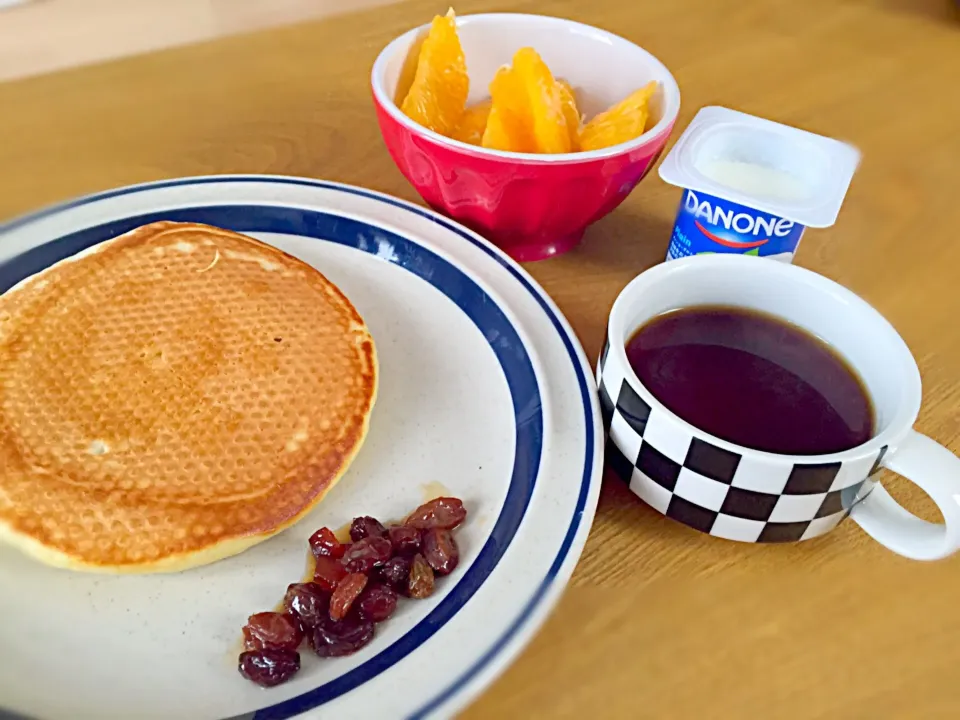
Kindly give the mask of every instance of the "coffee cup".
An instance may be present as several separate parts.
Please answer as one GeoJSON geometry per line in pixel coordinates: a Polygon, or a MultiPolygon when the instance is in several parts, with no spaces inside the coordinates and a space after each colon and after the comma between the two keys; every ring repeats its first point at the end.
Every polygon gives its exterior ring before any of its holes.
{"type": "Polygon", "coordinates": [[[606,464],[635,494],[660,513],[716,537],[745,542],[785,542],[806,540],[826,534],[849,516],[879,543],[906,557],[922,560],[944,558],[960,549],[960,459],[942,445],[913,429],[921,403],[921,381],[916,361],[895,329],[869,304],[839,284],[802,267],[743,256],[721,254],[680,259],[654,267],[638,276],[620,293],[610,313],[606,340],[596,374],[607,437],[606,464]],[[628,361],[625,343],[648,321],[670,310],[721,305],[760,311],[804,329],[838,352],[860,377],[874,408],[874,431],[869,440],[850,449],[819,455],[776,454],[734,444],[702,430],[669,410],[642,383],[628,361]],[[944,524],[929,523],[908,512],[878,483],[877,472],[883,467],[911,480],[931,497],[943,516],[944,524]]]}

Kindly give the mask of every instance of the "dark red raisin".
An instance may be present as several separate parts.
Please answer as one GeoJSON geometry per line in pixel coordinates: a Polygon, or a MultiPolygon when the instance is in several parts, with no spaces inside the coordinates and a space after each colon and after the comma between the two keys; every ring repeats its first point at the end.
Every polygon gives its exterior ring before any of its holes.
{"type": "Polygon", "coordinates": [[[372,517],[368,516],[353,518],[350,530],[350,537],[355,542],[368,537],[384,537],[387,533],[386,529],[379,521],[372,517]]]}
{"type": "Polygon", "coordinates": [[[404,524],[421,530],[432,528],[452,529],[461,524],[466,517],[467,512],[462,502],[458,498],[440,497],[422,505],[409,515],[404,524]]]}
{"type": "Polygon", "coordinates": [[[309,542],[312,552],[315,557],[326,556],[338,559],[342,557],[346,548],[337,538],[333,531],[326,527],[322,527],[309,538],[309,542]]]}
{"type": "Polygon", "coordinates": [[[410,597],[418,599],[426,598],[433,593],[435,580],[433,570],[421,554],[416,554],[412,561],[407,586],[407,593],[410,597]]]}
{"type": "Polygon", "coordinates": [[[263,687],[272,687],[287,681],[300,670],[300,655],[296,651],[280,649],[264,649],[253,651],[247,651],[240,654],[238,666],[239,672],[247,679],[263,687]]]}
{"type": "Polygon", "coordinates": [[[284,606],[286,610],[300,621],[301,625],[306,628],[313,627],[328,615],[330,594],[318,584],[313,582],[297,583],[289,585],[284,600],[284,606]]]}
{"type": "Polygon", "coordinates": [[[374,567],[378,567],[386,563],[393,555],[393,546],[387,538],[370,536],[353,543],[348,549],[341,561],[348,572],[355,573],[369,573],[374,567]]]}
{"type": "Polygon", "coordinates": [[[329,615],[332,620],[337,621],[341,620],[347,616],[355,600],[360,596],[368,581],[367,575],[360,573],[352,573],[341,580],[330,599],[329,615]]]}
{"type": "Polygon", "coordinates": [[[423,531],[421,542],[422,554],[432,569],[439,575],[446,575],[450,573],[457,567],[459,560],[459,550],[452,533],[448,530],[437,528],[433,528],[423,531]]]}
{"type": "Polygon", "coordinates": [[[395,556],[379,568],[375,569],[375,576],[384,583],[389,585],[398,590],[406,591],[411,564],[411,558],[404,556],[395,556]]]}
{"type": "Polygon", "coordinates": [[[394,554],[399,555],[414,555],[420,548],[420,532],[415,528],[407,526],[395,526],[388,529],[389,538],[393,547],[394,554]]]}
{"type": "Polygon", "coordinates": [[[243,626],[244,646],[246,650],[280,649],[289,650],[295,650],[299,647],[303,634],[299,623],[295,617],[287,613],[271,612],[262,612],[249,616],[247,625],[243,626]]]}
{"type": "Polygon", "coordinates": [[[360,616],[376,623],[385,621],[393,614],[397,606],[398,598],[397,592],[388,585],[376,583],[367,586],[356,603],[360,616]]]}
{"type": "Polygon", "coordinates": [[[339,657],[354,653],[369,643],[374,635],[374,625],[371,621],[360,618],[353,614],[346,619],[337,622],[327,618],[324,622],[313,629],[308,638],[311,646],[318,656],[325,657],[339,657]]]}
{"type": "Polygon", "coordinates": [[[326,556],[321,556],[316,558],[316,566],[314,578],[314,582],[321,586],[321,588],[329,592],[333,591],[341,580],[347,575],[347,571],[340,561],[334,559],[326,556]]]}

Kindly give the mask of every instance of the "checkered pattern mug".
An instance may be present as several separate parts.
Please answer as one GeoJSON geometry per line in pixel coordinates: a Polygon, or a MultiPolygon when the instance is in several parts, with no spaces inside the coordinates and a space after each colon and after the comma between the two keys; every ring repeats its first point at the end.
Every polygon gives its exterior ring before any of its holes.
{"type": "Polygon", "coordinates": [[[719,254],[678,259],[652,268],[634,279],[619,295],[609,317],[608,334],[596,375],[607,434],[606,465],[652,508],[697,530],[722,538],[747,542],[782,542],[806,540],[828,532],[849,516],[881,544],[906,557],[929,560],[945,557],[960,548],[960,460],[947,449],[912,429],[921,403],[920,375],[914,358],[894,328],[870,305],[838,284],[799,266],[743,256],[719,254]],[[703,432],[666,409],[639,380],[628,363],[624,344],[641,325],[662,312],[685,307],[717,304],[755,309],[771,313],[810,331],[838,350],[860,374],[874,403],[876,430],[871,440],[850,450],[819,456],[780,455],[742,447],[703,432]],[[946,524],[930,524],[905,511],[874,478],[881,466],[905,476],[922,488],[938,505],[946,524]]]}

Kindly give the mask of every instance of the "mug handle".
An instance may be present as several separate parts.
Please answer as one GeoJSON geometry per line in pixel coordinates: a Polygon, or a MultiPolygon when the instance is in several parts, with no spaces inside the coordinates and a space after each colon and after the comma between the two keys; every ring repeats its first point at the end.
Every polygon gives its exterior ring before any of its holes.
{"type": "Polygon", "coordinates": [[[937,505],[944,519],[944,524],[929,523],[906,511],[879,483],[864,500],[852,508],[850,515],[870,536],[894,552],[909,558],[919,560],[933,560],[946,557],[960,549],[960,459],[946,448],[927,436],[911,430],[902,443],[884,456],[880,465],[909,479],[927,493],[937,505]]]}

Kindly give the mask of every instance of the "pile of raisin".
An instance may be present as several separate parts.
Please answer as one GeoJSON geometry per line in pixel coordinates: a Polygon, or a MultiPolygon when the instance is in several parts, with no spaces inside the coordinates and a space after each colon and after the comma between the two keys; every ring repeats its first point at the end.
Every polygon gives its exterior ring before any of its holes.
{"type": "Polygon", "coordinates": [[[278,685],[290,679],[300,668],[299,647],[304,640],[319,657],[336,657],[353,654],[373,639],[376,624],[387,620],[395,611],[400,597],[420,599],[433,594],[436,577],[451,573],[459,563],[459,550],[452,531],[464,521],[467,513],[462,502],[455,498],[441,497],[424,504],[409,515],[402,525],[387,527],[374,518],[367,516],[354,518],[350,528],[351,543],[341,543],[331,529],[323,527],[310,537],[310,547],[317,563],[313,582],[290,584],[284,598],[282,612],[261,612],[250,616],[243,632],[245,651],[239,656],[239,671],[246,678],[264,687],[278,685]]]}

